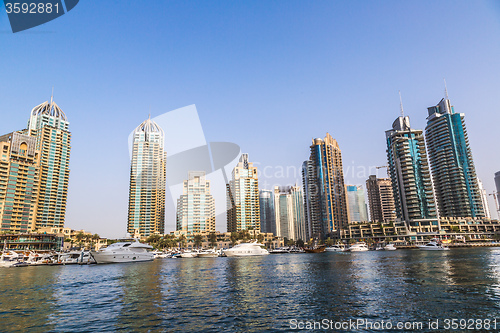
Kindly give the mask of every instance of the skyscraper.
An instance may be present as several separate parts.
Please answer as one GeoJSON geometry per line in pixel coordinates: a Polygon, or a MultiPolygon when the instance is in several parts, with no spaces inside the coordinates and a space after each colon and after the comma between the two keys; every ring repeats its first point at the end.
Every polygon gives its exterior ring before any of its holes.
{"type": "Polygon", "coordinates": [[[369,204],[371,221],[376,222],[390,222],[396,220],[396,214],[392,183],[390,178],[379,178],[375,175],[370,175],[368,180],[366,181],[367,193],[369,204]]]}
{"type": "Polygon", "coordinates": [[[477,178],[465,125],[464,114],[456,113],[447,96],[435,106],[428,108],[428,113],[426,131],[426,140],[432,176],[438,209],[441,217],[485,217],[478,186],[477,178]]]}
{"type": "Polygon", "coordinates": [[[391,177],[397,217],[407,222],[418,219],[429,219],[437,217],[434,200],[431,180],[422,130],[411,129],[410,124],[409,116],[400,116],[394,122],[391,130],[386,131],[387,152],[389,171],[391,177]]]}
{"type": "Polygon", "coordinates": [[[276,236],[285,237],[288,239],[296,240],[300,239],[304,240],[305,237],[304,232],[305,226],[303,210],[303,198],[302,191],[299,186],[287,186],[283,187],[275,186],[274,191],[275,214],[276,228],[276,236]]]}
{"type": "Polygon", "coordinates": [[[43,227],[64,227],[69,176],[70,143],[71,135],[68,129],[69,123],[65,114],[51,98],[51,102],[45,102],[32,109],[28,125],[28,130],[24,132],[36,138],[36,145],[35,149],[39,151],[40,155],[40,160],[39,185],[37,199],[36,224],[36,228],[43,227]]]}
{"type": "Polygon", "coordinates": [[[240,158],[239,162],[232,172],[232,178],[227,185],[227,232],[233,232],[251,229],[256,230],[260,230],[260,214],[259,193],[257,167],[248,161],[248,154],[242,154],[240,158]]]}
{"type": "Polygon", "coordinates": [[[368,222],[368,216],[364,194],[363,186],[349,185],[345,185],[346,192],[347,196],[347,203],[349,215],[348,214],[349,219],[349,223],[354,222],[368,222]]]}
{"type": "Polygon", "coordinates": [[[491,213],[489,208],[488,199],[488,195],[485,189],[484,189],[482,181],[479,179],[477,179],[478,183],[478,189],[480,194],[481,202],[482,203],[485,215],[486,218],[491,219],[491,213]]]}
{"type": "Polygon", "coordinates": [[[0,136],[0,231],[25,232],[29,232],[34,230],[36,226],[36,214],[37,194],[39,183],[39,153],[36,149],[36,137],[16,132],[0,136]]]}
{"type": "Polygon", "coordinates": [[[133,140],[131,164],[129,198],[128,221],[127,232],[131,234],[138,234],[141,236],[148,236],[156,233],[164,234],[165,206],[166,176],[166,153],[164,150],[164,132],[155,122],[148,118],[136,128],[133,134],[133,140]]]}
{"type": "Polygon", "coordinates": [[[264,233],[272,233],[276,236],[276,229],[274,203],[274,198],[273,191],[269,190],[260,190],[259,193],[260,217],[261,228],[260,231],[264,233]]]}
{"type": "Polygon", "coordinates": [[[310,156],[309,160],[303,163],[302,171],[304,190],[304,205],[306,221],[306,236],[309,238],[325,238],[330,234],[338,232],[342,227],[348,225],[348,216],[343,173],[341,151],[337,142],[327,133],[324,139],[313,139],[310,149],[310,156]]]}
{"type": "Polygon", "coordinates": [[[177,201],[177,230],[193,232],[215,232],[215,205],[213,197],[210,192],[210,181],[206,180],[205,171],[190,171],[188,174],[188,179],[183,182],[183,193],[177,201]]]}

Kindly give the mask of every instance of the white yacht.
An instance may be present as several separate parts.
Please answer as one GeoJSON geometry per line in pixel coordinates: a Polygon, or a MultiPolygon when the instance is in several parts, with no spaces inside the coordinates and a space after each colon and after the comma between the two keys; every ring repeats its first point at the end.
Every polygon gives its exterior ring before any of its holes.
{"type": "Polygon", "coordinates": [[[112,244],[105,248],[102,248],[98,251],[92,251],[91,253],[94,258],[98,264],[103,263],[123,263],[127,262],[148,261],[152,261],[154,258],[154,253],[147,251],[153,249],[151,245],[141,243],[136,240],[135,242],[121,242],[112,244]]]}
{"type": "Polygon", "coordinates": [[[369,249],[366,243],[364,242],[357,242],[350,246],[348,250],[351,252],[361,252],[368,251],[369,249]]]}
{"type": "Polygon", "coordinates": [[[88,264],[95,263],[95,261],[92,257],[90,253],[90,251],[73,251],[65,253],[61,253],[58,255],[57,262],[59,264],[67,265],[74,264],[88,264]]]}
{"type": "Polygon", "coordinates": [[[397,249],[393,243],[388,243],[390,244],[385,245],[383,249],[386,250],[392,251],[397,249]]]}
{"type": "Polygon", "coordinates": [[[186,250],[180,254],[180,257],[183,258],[194,258],[198,256],[198,252],[196,251],[186,250]]]}
{"type": "Polygon", "coordinates": [[[228,257],[239,256],[255,256],[268,255],[269,253],[263,244],[258,243],[255,242],[251,243],[242,243],[235,246],[222,252],[228,257]]]}
{"type": "Polygon", "coordinates": [[[4,251],[0,257],[0,267],[14,267],[20,264],[21,263],[19,254],[13,251],[4,251]]]}
{"type": "Polygon", "coordinates": [[[421,250],[439,250],[437,251],[449,250],[449,248],[444,246],[436,239],[432,239],[430,242],[424,245],[420,245],[417,247],[421,250]]]}
{"type": "Polygon", "coordinates": [[[326,248],[325,250],[328,252],[344,252],[346,251],[346,247],[342,244],[340,245],[334,245],[326,248]]]}
{"type": "Polygon", "coordinates": [[[197,256],[199,258],[216,257],[220,256],[219,255],[219,253],[214,247],[213,249],[205,250],[200,251],[197,256]]]}

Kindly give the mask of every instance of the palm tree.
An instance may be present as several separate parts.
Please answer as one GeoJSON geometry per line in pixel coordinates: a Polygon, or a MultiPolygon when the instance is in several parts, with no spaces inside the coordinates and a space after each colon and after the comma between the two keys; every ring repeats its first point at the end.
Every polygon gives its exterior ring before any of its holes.
{"type": "Polygon", "coordinates": [[[79,246],[81,247],[82,245],[82,241],[85,237],[85,234],[84,236],[83,232],[80,231],[76,236],[76,240],[77,240],[79,246]]]}
{"type": "Polygon", "coordinates": [[[200,234],[196,234],[194,237],[194,243],[195,247],[199,248],[202,244],[203,238],[200,234]]]}
{"type": "Polygon", "coordinates": [[[93,236],[92,234],[92,242],[93,240],[92,244],[92,248],[95,242],[96,243],[100,240],[100,236],[98,234],[94,234],[93,236]]]}
{"type": "Polygon", "coordinates": [[[217,237],[215,233],[213,232],[212,231],[209,235],[209,243],[211,247],[213,247],[217,246],[217,237]]]}
{"type": "Polygon", "coordinates": [[[233,246],[237,243],[238,239],[238,233],[234,232],[231,232],[230,241],[231,241],[231,245],[233,246]]]}
{"type": "Polygon", "coordinates": [[[264,241],[264,237],[263,235],[259,233],[257,236],[257,240],[260,244],[261,243],[264,241]]]}
{"type": "Polygon", "coordinates": [[[185,246],[186,240],[186,239],[185,235],[181,235],[177,240],[177,241],[180,245],[181,248],[185,246]]]}

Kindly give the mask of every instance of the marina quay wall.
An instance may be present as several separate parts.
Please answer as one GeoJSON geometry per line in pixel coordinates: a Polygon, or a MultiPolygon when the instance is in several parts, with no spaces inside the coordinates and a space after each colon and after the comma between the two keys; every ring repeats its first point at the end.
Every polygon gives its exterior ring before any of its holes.
{"type": "Polygon", "coordinates": [[[423,241],[433,236],[445,236],[452,239],[495,239],[500,237],[500,224],[499,220],[471,218],[450,218],[430,219],[412,220],[407,223],[403,221],[397,221],[386,223],[363,223],[351,224],[340,230],[340,237],[336,238],[344,241],[364,239],[372,239],[382,241],[389,238],[393,241],[403,241],[410,242],[423,241]]]}
{"type": "MultiPolygon", "coordinates": [[[[262,233],[257,230],[247,230],[250,239],[255,240],[261,240],[260,242],[265,245],[269,248],[276,248],[284,246],[284,238],[275,236],[273,233],[262,233]]],[[[169,232],[176,238],[180,238],[183,234],[186,238],[186,248],[190,249],[194,248],[194,239],[195,235],[202,235],[202,248],[208,248],[212,247],[209,240],[210,232],[195,232],[183,231],[182,230],[169,232]]],[[[217,249],[226,248],[232,247],[231,232],[221,232],[217,231],[213,233],[215,233],[217,241],[217,249]]],[[[236,243],[244,242],[240,239],[236,243]]]]}

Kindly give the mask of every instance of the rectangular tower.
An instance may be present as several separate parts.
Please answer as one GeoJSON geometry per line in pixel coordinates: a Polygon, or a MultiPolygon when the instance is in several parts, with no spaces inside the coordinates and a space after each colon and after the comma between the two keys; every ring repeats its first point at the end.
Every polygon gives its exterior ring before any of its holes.
{"type": "Polygon", "coordinates": [[[232,172],[232,178],[227,186],[227,232],[234,232],[251,229],[256,230],[260,230],[260,210],[258,180],[257,167],[248,161],[248,154],[242,154],[240,158],[239,162],[232,172]]]}
{"type": "Polygon", "coordinates": [[[348,209],[349,215],[349,223],[356,222],[368,222],[368,216],[364,194],[364,190],[363,190],[362,186],[350,185],[345,185],[346,192],[347,196],[348,209]]]}
{"type": "Polygon", "coordinates": [[[426,130],[426,141],[438,209],[441,217],[485,217],[484,209],[481,201],[475,168],[470,147],[465,124],[464,114],[456,113],[448,98],[443,98],[437,105],[428,108],[428,113],[426,130]]]}
{"type": "Polygon", "coordinates": [[[306,222],[306,235],[311,238],[324,238],[333,233],[338,233],[341,228],[348,225],[347,201],[344,186],[344,181],[341,151],[337,142],[327,133],[324,139],[313,139],[313,143],[310,147],[310,156],[309,160],[304,162],[302,170],[304,189],[304,203],[306,222]]]}
{"type": "Polygon", "coordinates": [[[272,233],[276,236],[276,230],[275,211],[274,198],[273,191],[269,190],[260,190],[259,193],[260,217],[261,229],[259,230],[263,233],[272,233]]]}
{"type": "Polygon", "coordinates": [[[369,205],[371,221],[376,222],[390,222],[396,220],[396,215],[394,198],[391,179],[389,178],[379,178],[375,175],[370,175],[366,183],[369,205]]]}
{"type": "Polygon", "coordinates": [[[32,232],[36,227],[36,216],[37,194],[39,183],[39,153],[36,149],[37,142],[35,137],[23,134],[19,132],[14,132],[0,137],[0,231],[10,231],[18,233],[23,232],[32,232]]]}
{"type": "Polygon", "coordinates": [[[197,233],[202,232],[215,232],[215,205],[213,197],[210,192],[210,181],[206,180],[205,171],[190,171],[188,174],[188,179],[183,182],[183,193],[177,201],[177,220],[176,231],[185,231],[197,233]]]}
{"type": "Polygon", "coordinates": [[[276,236],[283,237],[294,240],[305,239],[305,226],[303,208],[303,198],[302,191],[299,186],[285,186],[283,187],[275,186],[274,193],[275,210],[276,232],[276,236]]]}
{"type": "Polygon", "coordinates": [[[411,129],[409,117],[400,116],[394,122],[391,130],[386,131],[387,152],[389,171],[391,177],[397,217],[407,222],[417,219],[431,219],[437,217],[434,201],[433,192],[424,139],[422,130],[417,130],[411,129]]]}

